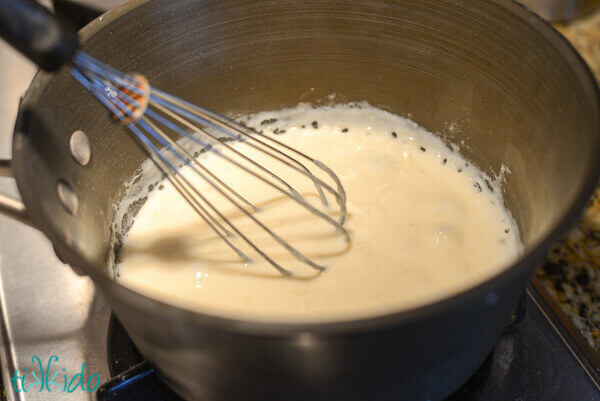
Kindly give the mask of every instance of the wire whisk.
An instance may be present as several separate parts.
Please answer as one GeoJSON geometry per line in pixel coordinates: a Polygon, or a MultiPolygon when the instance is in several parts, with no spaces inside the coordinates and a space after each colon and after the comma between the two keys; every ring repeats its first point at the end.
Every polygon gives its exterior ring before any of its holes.
{"type": "Polygon", "coordinates": [[[251,259],[231,240],[236,237],[241,239],[282,274],[293,275],[291,271],[282,266],[264,251],[235,224],[222,213],[220,208],[204,196],[164,153],[161,148],[167,150],[237,209],[250,219],[297,259],[319,271],[326,270],[325,266],[317,263],[306,256],[262,222],[256,214],[258,208],[221,179],[172,136],[187,138],[288,197],[335,228],[349,242],[349,234],[343,226],[346,218],[346,195],[341,182],[335,173],[324,164],[268,135],[258,132],[235,121],[150,86],[148,81],[142,75],[128,75],[102,63],[79,50],[72,59],[71,75],[97,98],[111,112],[113,116],[128,128],[156,165],[162,171],[178,192],[215,233],[247,264],[251,259]],[[220,139],[217,132],[273,159],[283,168],[291,169],[303,175],[312,182],[324,207],[328,206],[327,193],[334,198],[339,208],[339,217],[335,219],[311,203],[275,171],[260,164],[229,142],[214,143],[220,139]],[[322,180],[310,170],[309,164],[312,169],[317,168],[331,178],[335,188],[322,180]]]}

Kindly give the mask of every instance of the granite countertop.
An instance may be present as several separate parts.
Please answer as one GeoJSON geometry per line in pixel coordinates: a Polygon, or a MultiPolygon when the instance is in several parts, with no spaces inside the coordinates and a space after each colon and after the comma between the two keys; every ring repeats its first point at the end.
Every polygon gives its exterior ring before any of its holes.
{"type": "MultiPolygon", "coordinates": [[[[596,191],[582,218],[574,228],[566,235],[564,240],[553,247],[546,261],[537,271],[538,278],[558,302],[563,310],[581,332],[588,342],[596,351],[600,353],[600,186],[596,191]]],[[[568,24],[560,24],[554,25],[578,50],[600,80],[600,9],[593,14],[568,24]]]]}

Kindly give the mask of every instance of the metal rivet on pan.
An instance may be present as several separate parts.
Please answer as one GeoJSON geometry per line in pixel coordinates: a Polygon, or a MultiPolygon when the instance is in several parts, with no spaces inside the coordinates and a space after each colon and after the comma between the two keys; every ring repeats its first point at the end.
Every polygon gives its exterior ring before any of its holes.
{"type": "Polygon", "coordinates": [[[65,208],[71,215],[76,215],[78,208],[78,199],[76,195],[70,185],[65,181],[61,179],[57,184],[57,193],[60,200],[62,204],[65,208]]]}
{"type": "Polygon", "coordinates": [[[70,147],[71,153],[73,157],[80,165],[84,166],[88,164],[91,158],[91,151],[90,144],[89,140],[87,136],[84,132],[80,130],[75,130],[72,134],[70,138],[70,147]]]}

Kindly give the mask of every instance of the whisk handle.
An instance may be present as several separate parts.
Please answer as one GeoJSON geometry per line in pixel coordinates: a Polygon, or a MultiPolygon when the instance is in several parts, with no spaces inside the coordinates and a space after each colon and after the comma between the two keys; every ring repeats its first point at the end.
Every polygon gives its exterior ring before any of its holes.
{"type": "Polygon", "coordinates": [[[76,52],[79,45],[76,32],[70,30],[62,25],[51,12],[34,0],[0,0],[0,36],[16,49],[44,70],[53,71],[70,61],[76,52]]]}

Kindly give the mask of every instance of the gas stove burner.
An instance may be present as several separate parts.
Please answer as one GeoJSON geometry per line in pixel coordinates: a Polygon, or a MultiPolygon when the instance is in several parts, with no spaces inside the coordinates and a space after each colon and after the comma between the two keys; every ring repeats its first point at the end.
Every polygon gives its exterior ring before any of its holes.
{"type": "MultiPolygon", "coordinates": [[[[99,388],[97,394],[97,401],[184,401],[164,384],[152,366],[145,361],[117,319],[112,315],[109,323],[108,346],[108,356],[109,368],[112,379],[99,388]]],[[[474,375],[458,390],[445,401],[478,401],[483,389],[490,374],[494,357],[493,350],[474,375]]]]}

